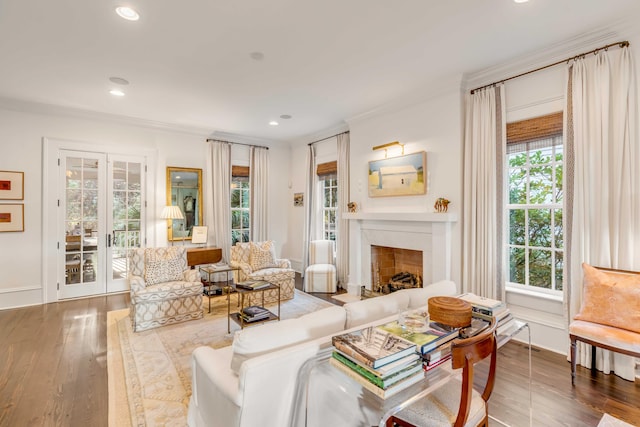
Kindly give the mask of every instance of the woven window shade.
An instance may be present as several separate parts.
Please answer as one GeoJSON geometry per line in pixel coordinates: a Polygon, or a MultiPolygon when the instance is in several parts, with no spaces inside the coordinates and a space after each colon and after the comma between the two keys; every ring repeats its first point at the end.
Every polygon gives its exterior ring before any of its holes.
{"type": "Polygon", "coordinates": [[[336,175],[337,173],[337,161],[331,161],[333,162],[328,162],[320,164],[317,165],[317,174],[319,177],[323,177],[331,175],[336,175]]]}
{"type": "Polygon", "coordinates": [[[506,124],[507,125],[507,144],[514,144],[542,139],[551,139],[557,136],[561,136],[563,131],[563,112],[559,112],[548,115],[506,124]]]}
{"type": "Polygon", "coordinates": [[[232,165],[232,176],[235,177],[249,177],[249,173],[250,169],[248,166],[240,166],[232,165]]]}

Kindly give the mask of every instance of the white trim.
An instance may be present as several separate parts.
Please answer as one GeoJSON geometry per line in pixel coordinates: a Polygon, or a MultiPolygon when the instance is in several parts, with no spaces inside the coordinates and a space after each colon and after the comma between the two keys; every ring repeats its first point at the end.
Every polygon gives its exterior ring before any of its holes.
{"type": "Polygon", "coordinates": [[[11,111],[51,115],[103,121],[105,122],[143,127],[153,129],[158,129],[174,131],[199,136],[205,138],[212,133],[211,129],[200,128],[193,126],[188,126],[133,117],[117,115],[113,114],[58,105],[19,100],[10,98],[0,97],[0,108],[11,111]]]}
{"type": "Polygon", "coordinates": [[[58,237],[56,233],[56,215],[52,215],[51,211],[57,209],[58,194],[50,194],[50,187],[49,182],[58,182],[57,156],[60,150],[72,150],[136,156],[140,156],[146,159],[147,172],[145,194],[146,200],[145,219],[145,236],[147,240],[146,246],[155,246],[155,227],[159,220],[155,217],[156,195],[156,164],[157,150],[149,149],[132,149],[128,147],[118,146],[112,147],[105,144],[95,144],[87,142],[47,137],[42,137],[42,144],[42,250],[42,303],[58,302],[58,284],[56,274],[56,266],[58,237]]]}
{"type": "MultiPolygon", "coordinates": [[[[563,298],[562,291],[558,291],[542,292],[542,290],[528,289],[521,288],[512,284],[507,281],[506,288],[507,293],[511,292],[511,293],[524,295],[536,298],[549,300],[557,302],[563,302],[563,298]],[[553,294],[549,292],[554,292],[553,294]]],[[[522,285],[520,286],[525,286],[528,288],[532,288],[532,286],[522,285]]]]}
{"type": "Polygon", "coordinates": [[[21,292],[25,291],[38,290],[42,289],[42,286],[35,285],[33,286],[16,287],[12,288],[0,289],[0,294],[7,293],[21,292]]]}

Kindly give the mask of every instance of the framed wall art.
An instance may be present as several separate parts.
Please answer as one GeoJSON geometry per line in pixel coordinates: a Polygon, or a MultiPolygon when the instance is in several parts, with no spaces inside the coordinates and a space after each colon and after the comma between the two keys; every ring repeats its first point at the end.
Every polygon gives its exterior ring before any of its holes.
{"type": "Polygon", "coordinates": [[[401,196],[422,195],[426,193],[426,152],[422,151],[416,153],[390,158],[372,161],[369,162],[368,180],[368,191],[369,197],[401,196]]]}
{"type": "Polygon", "coordinates": [[[298,207],[303,206],[304,202],[304,193],[294,193],[294,206],[298,207]]]}
{"type": "Polygon", "coordinates": [[[0,171],[0,200],[24,200],[24,172],[6,171],[0,171]]]}
{"type": "Polygon", "coordinates": [[[20,232],[24,231],[24,204],[0,204],[0,232],[20,232]]]}

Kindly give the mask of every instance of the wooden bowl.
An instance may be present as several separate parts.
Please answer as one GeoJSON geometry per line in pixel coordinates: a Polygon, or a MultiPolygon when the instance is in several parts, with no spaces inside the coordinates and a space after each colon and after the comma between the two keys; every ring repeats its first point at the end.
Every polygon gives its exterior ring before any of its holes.
{"type": "Polygon", "coordinates": [[[465,327],[471,325],[472,308],[469,303],[459,298],[442,296],[428,298],[428,309],[430,317],[430,320],[454,327],[465,327]]]}

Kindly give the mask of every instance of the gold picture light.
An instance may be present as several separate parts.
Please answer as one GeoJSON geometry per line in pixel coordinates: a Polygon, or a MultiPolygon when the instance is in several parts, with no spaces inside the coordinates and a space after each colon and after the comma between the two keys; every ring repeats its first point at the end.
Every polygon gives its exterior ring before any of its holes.
{"type": "Polygon", "coordinates": [[[376,146],[375,146],[371,149],[374,151],[382,149],[386,150],[385,151],[385,158],[387,158],[387,149],[391,147],[398,146],[400,146],[402,150],[401,155],[404,155],[404,144],[403,144],[398,141],[394,141],[388,143],[376,146]]]}

